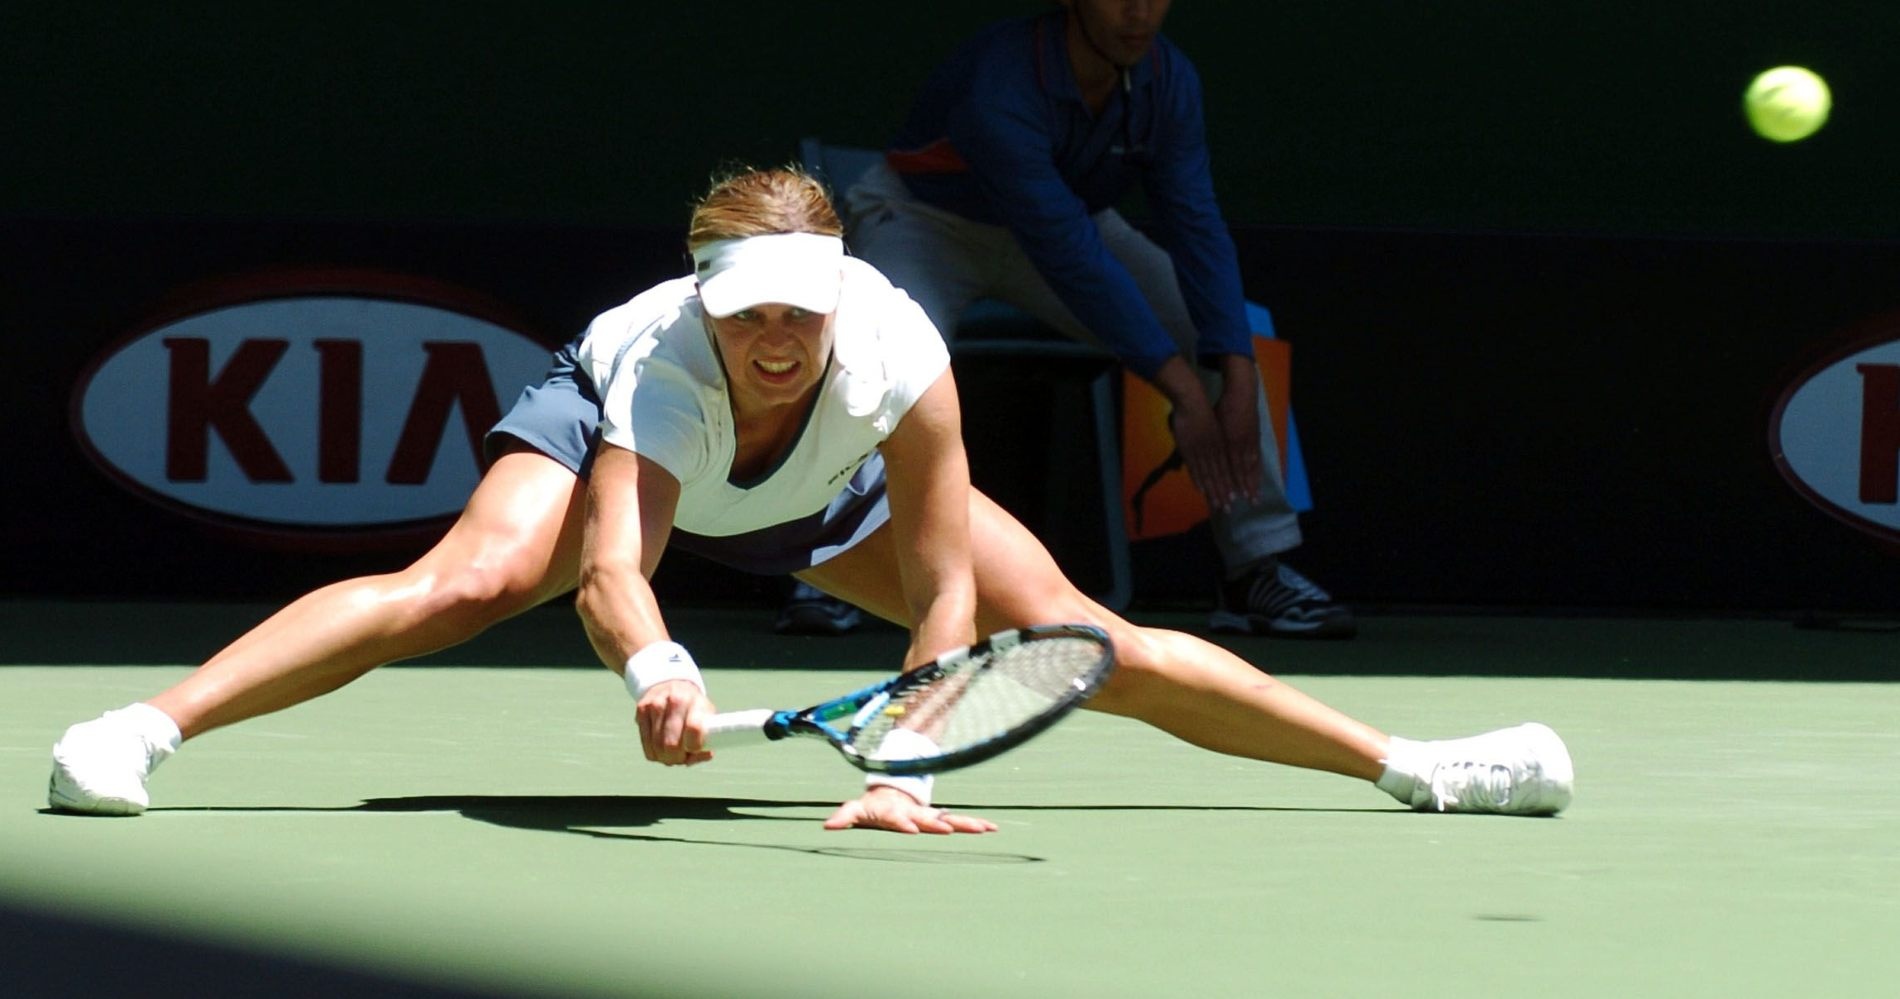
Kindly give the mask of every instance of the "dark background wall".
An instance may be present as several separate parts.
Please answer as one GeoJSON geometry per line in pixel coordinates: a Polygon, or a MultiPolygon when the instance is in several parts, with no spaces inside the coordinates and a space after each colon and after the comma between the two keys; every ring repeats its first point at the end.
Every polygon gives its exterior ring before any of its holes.
{"type": "MultiPolygon", "coordinates": [[[[1789,371],[1842,328],[1900,307],[1900,71],[1891,55],[1900,9],[1886,3],[1177,2],[1167,32],[1196,59],[1206,83],[1216,181],[1240,244],[1249,296],[1270,305],[1295,350],[1294,401],[1318,501],[1302,563],[1347,597],[1368,602],[1763,609],[1892,607],[1900,561],[1797,499],[1771,470],[1765,445],[1767,410],[1789,371]],[[1741,121],[1738,95],[1754,71],[1786,61],[1814,66],[1835,86],[1837,111],[1820,135],[1790,147],[1755,139],[1741,121]]],[[[671,269],[685,207],[720,163],[788,161],[803,135],[874,146],[889,133],[930,62],[976,25],[1038,3],[889,4],[393,4],[11,7],[0,13],[0,103],[9,141],[0,162],[0,403],[28,458],[7,471],[4,592],[128,595],[188,586],[216,595],[274,595],[402,558],[402,552],[315,559],[260,552],[203,533],[113,490],[71,447],[66,394],[87,361],[175,285],[266,263],[372,265],[454,281],[512,304],[551,342],[671,269]]],[[[1203,551],[1193,537],[1138,550],[1139,593],[1154,601],[1197,597],[1203,551]]]]}
{"type": "MultiPolygon", "coordinates": [[[[968,0],[957,4],[888,2],[668,4],[571,0],[539,5],[398,2],[295,4],[10,4],[0,18],[0,103],[9,136],[0,209],[8,213],[285,215],[383,219],[458,218],[678,225],[681,211],[719,160],[782,161],[806,133],[876,145],[893,130],[913,86],[952,42],[987,20],[1044,6],[1031,0],[968,0]]],[[[1892,56],[1900,9],[1879,0],[1742,0],[1722,3],[1585,0],[1389,3],[1372,0],[1179,0],[1166,29],[1195,59],[1205,80],[1217,180],[1234,223],[1891,237],[1900,199],[1892,174],[1900,158],[1900,65],[1892,56]],[[1739,93],[1755,71],[1784,61],[1813,65],[1837,88],[1836,120],[1811,143],[1778,149],[1740,127],[1739,93]]]]}

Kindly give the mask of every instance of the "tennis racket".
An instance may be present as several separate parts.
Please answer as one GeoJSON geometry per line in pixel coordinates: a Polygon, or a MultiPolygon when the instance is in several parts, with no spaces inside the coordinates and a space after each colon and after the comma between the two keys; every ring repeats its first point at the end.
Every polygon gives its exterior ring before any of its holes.
{"type": "Polygon", "coordinates": [[[1087,625],[1046,625],[1000,632],[973,646],[948,652],[933,662],[902,675],[801,710],[760,709],[720,713],[709,722],[707,745],[715,750],[779,740],[793,735],[827,739],[852,765],[866,771],[903,775],[936,773],[980,763],[1010,749],[1048,728],[1094,693],[1114,666],[1113,647],[1105,632],[1087,625]]]}

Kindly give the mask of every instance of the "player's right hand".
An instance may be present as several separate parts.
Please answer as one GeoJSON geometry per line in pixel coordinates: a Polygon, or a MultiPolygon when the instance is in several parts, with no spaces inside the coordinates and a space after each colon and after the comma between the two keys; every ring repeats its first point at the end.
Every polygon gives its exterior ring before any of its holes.
{"type": "Polygon", "coordinates": [[[706,726],[715,713],[714,704],[699,687],[685,680],[673,680],[656,685],[645,693],[636,706],[636,715],[643,751],[647,760],[670,766],[702,763],[712,758],[712,753],[705,748],[706,726]]]}

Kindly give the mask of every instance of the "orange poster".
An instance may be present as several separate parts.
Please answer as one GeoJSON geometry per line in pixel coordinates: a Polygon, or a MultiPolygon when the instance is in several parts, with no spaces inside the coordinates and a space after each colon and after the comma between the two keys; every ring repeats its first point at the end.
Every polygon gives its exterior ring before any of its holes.
{"type": "MultiPolygon", "coordinates": [[[[1167,421],[1170,408],[1165,398],[1149,382],[1124,371],[1122,446],[1123,501],[1129,539],[1136,540],[1172,535],[1187,530],[1208,517],[1208,508],[1177,455],[1167,421]]],[[[1284,476],[1288,452],[1288,428],[1291,346],[1286,340],[1255,336],[1255,355],[1269,402],[1271,421],[1284,476]]]]}

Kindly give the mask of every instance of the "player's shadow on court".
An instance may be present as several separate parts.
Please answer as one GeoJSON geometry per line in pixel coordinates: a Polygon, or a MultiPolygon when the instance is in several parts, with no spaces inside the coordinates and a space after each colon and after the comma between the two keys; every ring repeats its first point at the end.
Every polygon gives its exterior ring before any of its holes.
{"type": "MultiPolygon", "coordinates": [[[[256,806],[175,806],[150,809],[155,812],[278,812],[455,813],[470,819],[506,828],[561,833],[608,840],[769,850],[836,858],[885,862],[984,865],[1039,863],[1047,858],[1027,854],[964,850],[950,845],[972,841],[965,838],[929,836],[909,840],[935,848],[842,846],[820,847],[673,836],[627,830],[647,829],[669,820],[815,823],[811,810],[831,811],[837,802],[769,800],[708,797],[608,795],[489,795],[469,794],[373,798],[348,807],[256,806]]],[[[1387,807],[1338,808],[1232,805],[972,805],[962,806],[973,812],[1257,812],[1409,814],[1409,809],[1387,807]]]]}
{"type": "MultiPolygon", "coordinates": [[[[797,801],[711,797],[604,795],[432,795],[368,799],[348,810],[376,812],[422,812],[455,811],[467,817],[508,827],[552,831],[576,831],[575,827],[645,827],[667,819],[684,820],[809,821],[809,815],[769,815],[741,809],[767,810],[812,809],[833,810],[836,801],[797,801]]],[[[1064,804],[998,805],[969,804],[958,807],[967,811],[1120,812],[1168,811],[1190,812],[1406,813],[1410,810],[1393,806],[1340,808],[1251,805],[1068,805],[1064,804]]]]}
{"type": "Polygon", "coordinates": [[[809,815],[771,815],[740,810],[833,809],[838,803],[667,796],[439,795],[369,799],[349,810],[372,812],[454,812],[474,820],[509,828],[566,833],[611,840],[760,849],[848,859],[909,863],[993,865],[1042,862],[1045,858],[1024,854],[931,849],[858,847],[810,847],[787,844],[704,839],[623,831],[654,826],[665,820],[813,822],[809,815]]]}

